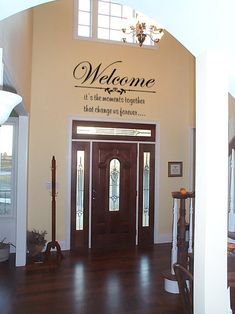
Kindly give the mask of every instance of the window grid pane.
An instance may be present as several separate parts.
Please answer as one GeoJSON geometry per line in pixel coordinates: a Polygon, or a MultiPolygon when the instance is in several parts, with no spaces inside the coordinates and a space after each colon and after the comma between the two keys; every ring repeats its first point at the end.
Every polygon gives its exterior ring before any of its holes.
{"type": "Polygon", "coordinates": [[[148,227],[149,225],[149,207],[150,181],[150,152],[144,152],[143,161],[144,159],[143,176],[143,205],[142,222],[142,226],[144,227],[148,227]]]}
{"type": "Polygon", "coordinates": [[[109,37],[109,29],[99,28],[98,29],[98,38],[101,39],[107,39],[108,41],[109,37]]]}
{"type": "Polygon", "coordinates": [[[122,5],[115,3],[111,3],[111,7],[110,14],[112,16],[116,16],[121,17],[122,15],[122,5]]]}
{"type": "Polygon", "coordinates": [[[91,1],[89,0],[81,0],[83,1],[79,1],[79,11],[91,11],[91,1]]]}
{"type": "Polygon", "coordinates": [[[83,230],[84,226],[84,174],[85,176],[84,169],[84,151],[77,151],[77,182],[76,201],[76,230],[83,230]]]}
{"type": "Polygon", "coordinates": [[[78,34],[78,36],[88,37],[92,37],[90,35],[90,26],[85,26],[79,25],[78,34]]]}
{"type": "Polygon", "coordinates": [[[120,161],[117,159],[113,159],[110,161],[109,174],[109,211],[119,211],[120,195],[120,161]]]}
{"type": "Polygon", "coordinates": [[[2,125],[0,129],[0,217],[12,217],[13,215],[13,173],[14,169],[13,158],[13,131],[14,125],[2,125]]]}
{"type": "Polygon", "coordinates": [[[122,36],[122,32],[117,30],[110,30],[110,39],[118,41],[121,40],[122,36]]]}
{"type": "Polygon", "coordinates": [[[79,25],[84,25],[89,26],[90,24],[90,14],[91,13],[87,12],[80,11],[79,14],[79,25]]]}
{"type": "Polygon", "coordinates": [[[98,4],[98,10],[99,14],[102,14],[109,15],[110,7],[109,3],[101,1],[99,1],[98,4]]]}
{"type": "Polygon", "coordinates": [[[99,14],[98,17],[98,28],[104,28],[109,29],[110,23],[110,17],[108,16],[99,14]]]}
{"type": "MultiPolygon", "coordinates": [[[[116,30],[121,31],[121,29],[122,19],[118,17],[111,17],[110,22],[110,28],[116,30]]],[[[121,32],[120,33],[121,35],[121,32]]]]}

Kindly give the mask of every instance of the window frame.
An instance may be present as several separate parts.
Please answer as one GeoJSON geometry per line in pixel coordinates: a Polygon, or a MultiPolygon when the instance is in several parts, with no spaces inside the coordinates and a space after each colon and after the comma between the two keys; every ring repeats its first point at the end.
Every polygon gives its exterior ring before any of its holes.
{"type": "MultiPolygon", "coordinates": [[[[87,41],[93,41],[106,43],[115,44],[121,44],[126,46],[135,47],[139,47],[138,42],[137,44],[133,38],[133,42],[126,42],[124,43],[121,39],[120,41],[112,39],[106,39],[98,38],[98,17],[99,13],[98,10],[98,6],[99,0],[90,0],[91,11],[90,24],[90,37],[78,35],[79,19],[79,1],[82,1],[80,0],[74,0],[75,3],[74,8],[74,33],[75,39],[87,41]]],[[[156,46],[150,41],[149,43],[145,43],[144,42],[143,47],[149,49],[156,49],[156,46]]],[[[136,14],[140,13],[141,12],[137,12],[134,8],[131,8],[133,13],[131,18],[135,18],[136,14]]],[[[122,6],[125,4],[114,1],[112,3],[116,3],[122,6]]],[[[110,28],[108,28],[110,34],[110,28]]],[[[125,34],[123,34],[124,38],[125,34]]]]}
{"type": "Polygon", "coordinates": [[[14,219],[16,218],[17,196],[17,164],[18,158],[17,154],[18,148],[18,140],[17,142],[18,136],[18,119],[16,118],[11,117],[3,124],[6,125],[12,125],[13,127],[12,147],[12,173],[11,184],[12,194],[11,192],[12,197],[11,202],[12,200],[12,206],[11,213],[7,215],[1,215],[0,213],[0,219],[14,219]]]}

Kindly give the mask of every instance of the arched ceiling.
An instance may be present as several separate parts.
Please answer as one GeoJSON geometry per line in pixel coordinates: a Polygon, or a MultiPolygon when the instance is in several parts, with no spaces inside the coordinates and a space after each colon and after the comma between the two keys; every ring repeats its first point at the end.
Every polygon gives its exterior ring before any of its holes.
{"type": "MultiPolygon", "coordinates": [[[[153,18],[162,25],[196,57],[206,50],[220,50],[228,61],[229,67],[229,91],[235,98],[235,43],[233,34],[235,27],[235,21],[234,17],[235,9],[235,0],[220,0],[216,1],[212,0],[146,0],[139,1],[133,0],[120,0],[120,2],[132,7],[153,18]]],[[[55,0],[1,0],[0,5],[0,20],[16,13],[40,4],[55,0]]]]}
{"type": "Polygon", "coordinates": [[[44,3],[53,1],[55,0],[1,0],[0,3],[0,21],[14,14],[19,12],[30,8],[44,3]]]}
{"type": "Polygon", "coordinates": [[[154,19],[166,29],[192,53],[196,57],[207,50],[216,50],[223,54],[228,61],[229,81],[229,91],[235,98],[235,43],[234,39],[235,21],[234,15],[235,13],[235,0],[220,0],[216,1],[212,0],[148,0],[141,1],[131,0],[120,0],[120,2],[136,9],[154,19]]]}

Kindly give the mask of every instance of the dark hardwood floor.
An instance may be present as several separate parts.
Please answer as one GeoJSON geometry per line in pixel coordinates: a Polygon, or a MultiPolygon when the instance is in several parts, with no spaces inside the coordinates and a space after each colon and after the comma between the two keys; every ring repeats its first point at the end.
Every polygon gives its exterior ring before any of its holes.
{"type": "Polygon", "coordinates": [[[140,248],[108,252],[99,251],[80,254],[66,252],[60,267],[53,269],[44,269],[39,267],[32,270],[24,268],[15,268],[13,256],[8,262],[0,263],[0,314],[7,314],[88,314],[122,314],[126,313],[141,314],[179,314],[181,310],[178,296],[164,292],[162,272],[170,267],[170,246],[161,244],[146,249],[140,248]]]}

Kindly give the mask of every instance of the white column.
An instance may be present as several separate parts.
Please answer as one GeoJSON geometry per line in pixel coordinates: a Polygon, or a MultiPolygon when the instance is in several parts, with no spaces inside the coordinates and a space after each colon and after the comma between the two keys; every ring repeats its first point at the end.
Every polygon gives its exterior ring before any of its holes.
{"type": "Polygon", "coordinates": [[[235,222],[234,201],[235,201],[234,196],[234,186],[235,174],[234,170],[235,164],[235,152],[232,148],[231,159],[229,159],[230,163],[229,165],[230,173],[230,177],[229,196],[229,212],[228,223],[228,227],[229,231],[234,232],[235,230],[235,222]]]}
{"type": "Polygon", "coordinates": [[[228,95],[226,57],[219,53],[207,51],[196,59],[196,188],[195,211],[195,228],[194,283],[194,314],[223,314],[227,313],[228,306],[227,289],[227,229],[228,197],[228,95]]]}
{"type": "Polygon", "coordinates": [[[235,160],[234,155],[234,149],[232,149],[230,163],[230,178],[229,201],[229,212],[234,212],[234,178],[235,180],[234,173],[234,164],[235,160]]]}
{"type": "Polygon", "coordinates": [[[16,235],[16,266],[24,266],[26,263],[26,241],[27,219],[27,159],[28,153],[27,155],[28,149],[28,117],[24,116],[19,116],[18,146],[18,150],[17,181],[17,212],[16,235]]]}
{"type": "Polygon", "coordinates": [[[3,86],[3,48],[0,48],[0,90],[2,90],[3,86]]]}

